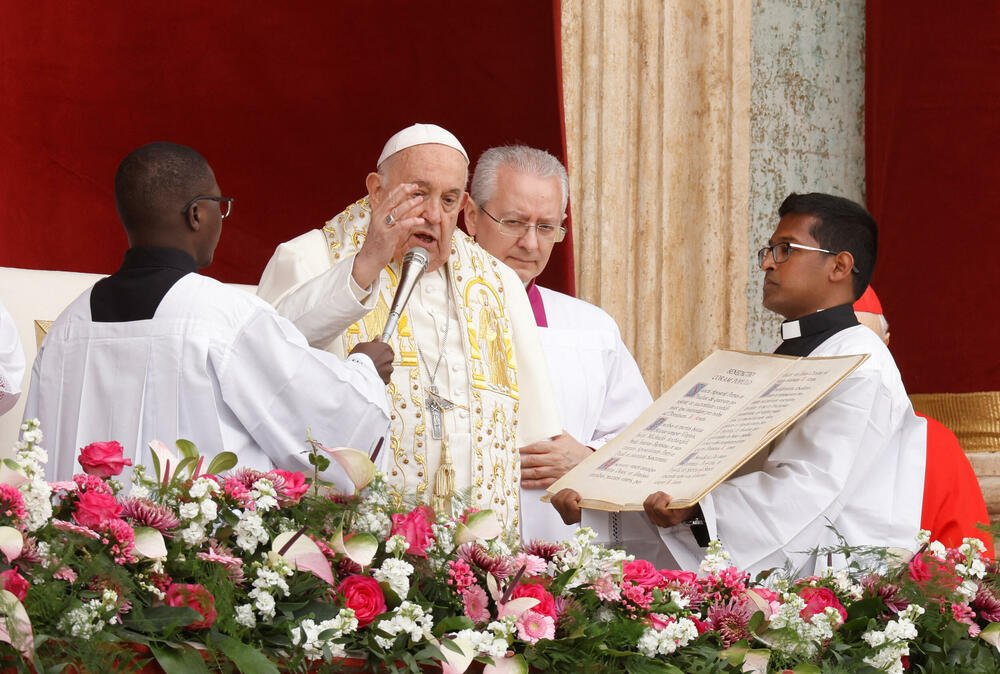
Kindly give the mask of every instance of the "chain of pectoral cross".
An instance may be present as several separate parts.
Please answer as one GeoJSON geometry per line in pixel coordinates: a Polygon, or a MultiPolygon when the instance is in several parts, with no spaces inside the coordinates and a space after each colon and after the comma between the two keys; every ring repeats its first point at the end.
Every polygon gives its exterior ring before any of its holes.
{"type": "Polygon", "coordinates": [[[450,323],[451,290],[447,285],[446,278],[446,299],[445,322],[442,339],[440,344],[439,355],[433,371],[429,368],[417,341],[417,353],[428,375],[430,383],[425,401],[426,408],[430,414],[431,420],[431,438],[439,440],[443,439],[444,435],[443,419],[442,412],[456,406],[439,395],[439,390],[435,383],[436,376],[444,356],[450,323]]]}

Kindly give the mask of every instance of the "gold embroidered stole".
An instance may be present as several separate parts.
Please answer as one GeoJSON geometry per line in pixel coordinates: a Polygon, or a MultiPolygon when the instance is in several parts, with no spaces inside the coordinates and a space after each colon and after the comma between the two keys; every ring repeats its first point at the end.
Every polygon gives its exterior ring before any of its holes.
{"type": "MultiPolygon", "coordinates": [[[[458,492],[471,489],[469,505],[478,509],[492,508],[507,531],[519,532],[519,498],[520,466],[517,442],[518,398],[517,369],[512,345],[511,321],[505,309],[505,289],[497,267],[501,263],[481,249],[471,238],[456,228],[446,272],[453,308],[460,327],[470,394],[468,404],[469,422],[461,421],[456,410],[444,412],[446,430],[458,428],[458,423],[470,423],[471,447],[448,446],[452,456],[469,451],[471,475],[456,475],[455,486],[458,492]]],[[[391,439],[387,478],[397,500],[415,493],[419,502],[430,503],[441,455],[441,441],[431,437],[427,406],[428,375],[421,370],[417,348],[417,339],[438,339],[437,335],[415,335],[406,308],[389,343],[395,352],[394,369],[388,390],[391,413],[391,439]]],[[[367,196],[346,209],[323,228],[334,264],[354,254],[364,241],[371,211],[367,196]]],[[[344,352],[381,334],[398,284],[400,265],[394,261],[381,272],[380,294],[375,308],[347,330],[341,338],[344,352]]]]}

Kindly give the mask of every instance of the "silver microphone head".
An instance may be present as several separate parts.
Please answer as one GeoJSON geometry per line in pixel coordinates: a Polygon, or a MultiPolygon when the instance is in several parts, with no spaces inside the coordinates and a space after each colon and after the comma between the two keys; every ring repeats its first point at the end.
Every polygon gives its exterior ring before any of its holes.
{"type": "Polygon", "coordinates": [[[420,246],[415,246],[405,253],[402,261],[404,265],[413,262],[420,265],[421,269],[426,269],[429,262],[429,254],[427,250],[420,246]]]}

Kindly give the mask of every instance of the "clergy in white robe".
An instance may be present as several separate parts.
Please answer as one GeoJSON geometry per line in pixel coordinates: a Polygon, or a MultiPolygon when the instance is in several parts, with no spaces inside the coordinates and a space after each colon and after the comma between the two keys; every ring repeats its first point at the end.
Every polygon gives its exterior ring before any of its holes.
{"type": "Polygon", "coordinates": [[[543,150],[522,146],[505,146],[488,149],[478,160],[471,187],[471,199],[465,210],[466,224],[478,244],[515,271],[527,290],[545,353],[563,431],[558,437],[522,448],[525,478],[522,482],[523,539],[561,540],[572,535],[575,526],[565,525],[552,505],[541,501],[546,486],[622,430],[653,402],[636,364],[623,342],[616,321],[600,308],[583,301],[536,285],[533,280],[544,270],[555,244],[563,239],[569,180],[561,161],[543,150]]]}
{"type": "MultiPolygon", "coordinates": [[[[120,269],[82,294],[56,319],[40,348],[33,369],[24,418],[39,417],[50,456],[46,477],[63,480],[78,472],[77,451],[91,442],[117,440],[133,463],[152,465],[148,443],[158,439],[170,446],[179,438],[191,440],[206,458],[223,451],[235,452],[241,466],[267,470],[275,467],[309,472],[307,432],[319,443],[370,451],[389,425],[383,383],[371,357],[357,353],[346,362],[309,346],[294,326],[257,297],[195,273],[210,262],[228,207],[205,160],[188,147],[156,142],[133,151],[121,164],[115,184],[116,203],[132,244],[120,269]]],[[[334,466],[323,476],[332,480],[343,474],[334,466]]]]}
{"type": "Polygon", "coordinates": [[[389,392],[391,427],[389,446],[378,456],[394,496],[450,509],[459,504],[494,510],[513,538],[520,527],[519,446],[558,434],[559,427],[545,363],[527,296],[515,274],[477,247],[468,236],[454,228],[466,198],[467,156],[453,135],[435,125],[413,125],[387,141],[376,172],[367,176],[368,196],[345,209],[322,229],[311,231],[279,246],[260,279],[258,293],[301,330],[312,345],[341,355],[358,342],[381,334],[400,276],[402,255],[414,245],[426,248],[431,258],[389,340],[396,356],[389,392]]]}
{"type": "Polygon", "coordinates": [[[25,363],[24,353],[13,318],[0,301],[0,414],[6,413],[16,404],[21,392],[21,381],[24,375],[25,363]]]}
{"type": "MultiPolygon", "coordinates": [[[[736,566],[754,573],[771,568],[788,566],[797,574],[807,574],[827,565],[828,555],[812,553],[814,549],[839,545],[838,533],[851,546],[892,546],[913,549],[920,522],[925,453],[923,421],[914,415],[893,359],[884,345],[871,331],[857,323],[850,303],[863,291],[874,267],[877,233],[874,221],[860,206],[830,195],[792,195],[782,206],[779,226],[758,259],[765,274],[765,306],[791,319],[782,324],[783,341],[776,353],[799,356],[871,355],[868,359],[739,473],[717,487],[694,508],[668,511],[669,496],[659,492],[646,499],[646,512],[615,515],[585,510],[582,523],[598,531],[603,541],[624,544],[630,552],[660,565],[696,570],[709,539],[720,539],[736,566]]],[[[562,508],[580,496],[566,489],[552,499],[562,508]]],[[[834,566],[843,566],[845,559],[833,556],[834,566]]]]}

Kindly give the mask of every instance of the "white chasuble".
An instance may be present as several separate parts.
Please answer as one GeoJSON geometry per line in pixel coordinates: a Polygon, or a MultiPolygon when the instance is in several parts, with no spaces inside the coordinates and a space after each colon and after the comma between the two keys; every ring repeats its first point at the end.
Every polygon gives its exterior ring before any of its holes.
{"type": "MultiPolygon", "coordinates": [[[[417,497],[418,502],[432,504],[446,492],[469,496],[468,506],[494,510],[510,535],[517,535],[520,521],[520,445],[555,436],[560,428],[544,359],[527,296],[515,274],[456,229],[448,263],[421,277],[389,343],[395,354],[389,394],[391,433],[378,461],[398,499],[417,497]],[[434,411],[429,406],[432,385],[448,408],[440,412],[441,433],[434,433],[434,411]]],[[[280,246],[264,272],[258,292],[300,327],[313,344],[343,356],[359,343],[381,335],[398,281],[400,266],[395,261],[385,268],[367,299],[357,301],[358,288],[351,290],[353,257],[364,241],[370,216],[367,197],[348,207],[318,232],[310,232],[280,246]]]]}
{"type": "MultiPolygon", "coordinates": [[[[810,554],[813,548],[838,545],[837,533],[851,545],[891,546],[913,549],[920,522],[926,452],[926,425],[914,414],[891,354],[872,331],[859,324],[836,333],[811,352],[809,356],[832,356],[867,353],[872,355],[773,443],[761,469],[730,478],[712,490],[700,503],[711,538],[719,539],[731,555],[734,566],[752,573],[789,564],[798,576],[811,574],[827,565],[827,556],[810,554]]],[[[585,510],[583,524],[600,531],[602,540],[619,541],[633,552],[659,564],[670,564],[695,571],[704,553],[686,525],[658,529],[641,513],[622,513],[619,519],[597,511],[585,510]]],[[[846,565],[844,558],[833,556],[834,567],[846,565]]]]}
{"type": "MultiPolygon", "coordinates": [[[[78,471],[77,451],[91,442],[116,440],[124,446],[125,457],[151,468],[150,440],[161,440],[170,448],[179,437],[194,442],[203,456],[210,457],[224,450],[238,454],[239,466],[268,471],[273,467],[309,472],[307,428],[316,440],[328,446],[352,446],[368,452],[384,433],[388,423],[384,387],[369,359],[359,355],[346,362],[309,346],[295,327],[259,298],[192,272],[175,283],[161,300],[152,319],[123,322],[92,322],[89,289],[61,314],[47,334],[34,363],[25,418],[39,417],[50,459],[45,473],[49,479],[67,480],[78,471]]],[[[335,464],[323,477],[345,485],[335,464]]]]}

